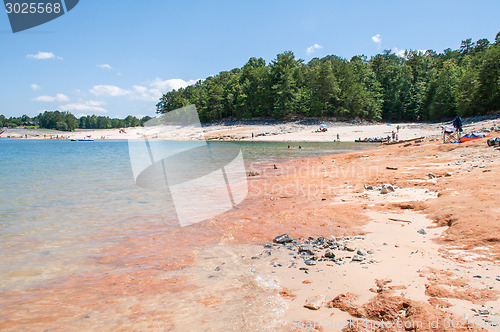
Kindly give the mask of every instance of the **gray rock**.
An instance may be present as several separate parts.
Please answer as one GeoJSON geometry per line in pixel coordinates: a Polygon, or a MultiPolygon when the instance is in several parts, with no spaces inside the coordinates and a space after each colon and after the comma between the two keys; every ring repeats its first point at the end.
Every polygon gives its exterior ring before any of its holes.
{"type": "Polygon", "coordinates": [[[425,229],[423,228],[417,231],[419,234],[426,235],[427,233],[425,229]]]}
{"type": "Polygon", "coordinates": [[[380,192],[380,194],[388,194],[390,191],[386,188],[382,188],[380,192]]]}
{"type": "Polygon", "coordinates": [[[394,192],[395,190],[394,186],[390,184],[385,184],[381,187],[386,189],[390,192],[394,192]]]}
{"type": "Polygon", "coordinates": [[[430,173],[429,172],[428,176],[430,179],[434,179],[436,176],[434,174],[430,173]]]}
{"type": "Polygon", "coordinates": [[[486,306],[483,305],[478,311],[477,311],[479,315],[484,316],[490,315],[489,314],[489,312],[486,306]]]}
{"type": "Polygon", "coordinates": [[[358,249],[357,252],[358,255],[362,256],[366,256],[368,254],[362,249],[358,249]]]}
{"type": "Polygon", "coordinates": [[[317,263],[315,260],[309,259],[305,261],[305,264],[309,266],[316,265],[317,263]]]}
{"type": "Polygon", "coordinates": [[[324,295],[319,295],[307,299],[304,305],[304,307],[305,307],[312,310],[316,310],[320,309],[323,304],[324,304],[326,299],[324,295]]]}
{"type": "Polygon", "coordinates": [[[276,243],[285,244],[283,243],[288,243],[293,241],[293,238],[288,234],[282,234],[284,235],[277,236],[273,241],[276,243]]]}
{"type": "Polygon", "coordinates": [[[355,250],[357,249],[350,244],[346,244],[344,247],[344,250],[351,252],[357,251],[355,250]]]}
{"type": "Polygon", "coordinates": [[[352,261],[356,262],[360,262],[366,259],[364,258],[366,257],[361,256],[356,254],[352,259],[352,261]]]}
{"type": "Polygon", "coordinates": [[[315,251],[313,247],[309,245],[300,245],[298,251],[300,252],[298,253],[303,253],[311,255],[314,255],[315,251]]]}
{"type": "Polygon", "coordinates": [[[333,258],[335,258],[335,254],[334,253],[331,249],[327,249],[324,255],[327,258],[335,259],[333,258]]]}

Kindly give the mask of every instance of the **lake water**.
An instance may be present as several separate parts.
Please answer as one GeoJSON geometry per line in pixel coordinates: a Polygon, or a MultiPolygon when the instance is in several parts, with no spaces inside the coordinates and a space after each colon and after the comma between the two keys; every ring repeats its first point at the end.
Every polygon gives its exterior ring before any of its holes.
{"type": "MultiPolygon", "coordinates": [[[[65,277],[100,269],[101,265],[96,263],[96,259],[105,247],[119,246],[125,238],[132,238],[151,226],[174,230],[179,227],[173,210],[167,199],[156,191],[138,187],[135,182],[130,160],[128,142],[108,140],[89,142],[74,142],[66,140],[40,140],[0,139],[0,254],[2,261],[0,268],[0,294],[42,288],[47,284],[65,277]]],[[[247,169],[253,164],[271,164],[285,159],[312,157],[356,150],[367,146],[351,143],[289,143],[271,142],[238,142],[247,169]]],[[[183,142],[160,142],[164,149],[175,149],[189,143],[183,142]]],[[[212,146],[216,147],[224,143],[212,142],[212,146]]]]}

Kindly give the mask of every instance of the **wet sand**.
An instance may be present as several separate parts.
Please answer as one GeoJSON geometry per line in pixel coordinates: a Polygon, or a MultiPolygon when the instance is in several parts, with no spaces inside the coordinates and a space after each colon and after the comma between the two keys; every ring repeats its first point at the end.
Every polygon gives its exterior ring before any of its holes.
{"type": "MultiPolygon", "coordinates": [[[[344,154],[304,160],[294,160],[275,165],[260,165],[249,171],[256,172],[249,179],[249,197],[237,208],[205,222],[182,228],[166,229],[159,224],[124,237],[120,244],[108,248],[94,259],[100,269],[60,278],[40,288],[5,293],[0,296],[0,330],[45,330],[52,331],[85,330],[123,331],[134,330],[161,330],[184,331],[198,329],[209,331],[230,330],[336,331],[346,327],[350,331],[370,331],[370,324],[383,321],[423,323],[421,330],[432,330],[431,323],[438,322],[438,330],[463,330],[444,325],[459,322],[475,329],[483,327],[491,331],[500,311],[500,203],[498,175],[500,150],[486,146],[486,139],[459,144],[445,144],[428,138],[425,142],[408,145],[400,144],[344,154]],[[315,240],[322,237],[365,251],[365,259],[352,262],[354,253],[349,250],[334,250],[338,261],[321,260],[325,250],[317,250],[319,260],[313,265],[307,265],[296,249],[272,242],[275,237],[285,233],[300,241],[315,240]],[[310,297],[318,297],[322,305],[318,311],[303,307],[310,297]],[[379,185],[390,184],[394,190],[382,195],[379,185]],[[348,319],[362,319],[358,327],[348,327],[348,319]]],[[[405,330],[395,326],[387,331],[405,330]]]]}

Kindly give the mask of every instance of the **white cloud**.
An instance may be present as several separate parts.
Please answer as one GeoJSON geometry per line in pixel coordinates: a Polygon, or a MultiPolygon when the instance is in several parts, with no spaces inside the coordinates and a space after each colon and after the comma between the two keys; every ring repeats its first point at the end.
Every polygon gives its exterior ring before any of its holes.
{"type": "Polygon", "coordinates": [[[397,56],[401,57],[405,57],[405,50],[403,49],[401,50],[396,47],[395,46],[392,50],[397,56]]]}
{"type": "Polygon", "coordinates": [[[98,67],[105,70],[109,70],[109,71],[113,69],[111,65],[107,64],[98,64],[100,65],[95,65],[98,67]]]}
{"type": "Polygon", "coordinates": [[[91,112],[103,113],[107,113],[107,110],[102,107],[102,106],[106,104],[104,101],[99,101],[91,100],[86,102],[78,103],[73,103],[59,106],[60,110],[66,111],[89,112],[84,114],[79,114],[78,113],[79,117],[85,115],[89,114],[89,115],[93,113],[91,112]]]}
{"type": "Polygon", "coordinates": [[[40,51],[36,54],[29,54],[25,57],[31,59],[43,60],[54,59],[63,60],[63,58],[59,56],[55,56],[53,52],[44,52],[40,51]]]}
{"type": "MultiPolygon", "coordinates": [[[[397,56],[401,57],[405,57],[405,54],[406,50],[401,50],[396,47],[395,46],[392,50],[397,56]]],[[[416,50],[417,52],[417,54],[423,54],[425,55],[427,51],[425,50],[416,50]]],[[[409,53],[411,51],[410,49],[409,53]]]]}
{"type": "Polygon", "coordinates": [[[374,43],[376,43],[379,48],[380,48],[381,42],[382,42],[381,35],[379,34],[377,34],[371,37],[371,38],[374,43]]]}
{"type": "Polygon", "coordinates": [[[89,91],[94,95],[100,97],[113,97],[128,96],[130,99],[135,100],[156,101],[165,93],[174,89],[184,88],[197,82],[199,80],[191,80],[187,81],[180,79],[174,79],[164,80],[157,78],[146,85],[133,85],[131,89],[125,89],[112,85],[97,85],[92,87],[89,91]]]}
{"type": "Polygon", "coordinates": [[[30,86],[33,91],[39,90],[43,88],[37,84],[31,84],[30,86]]]}
{"type": "Polygon", "coordinates": [[[316,52],[316,51],[324,48],[323,46],[318,44],[315,44],[311,46],[306,49],[306,54],[309,55],[310,55],[316,52]]]}
{"type": "Polygon", "coordinates": [[[97,85],[95,86],[91,87],[90,92],[96,96],[103,97],[115,97],[128,95],[132,92],[131,91],[112,85],[97,85]]]}
{"type": "Polygon", "coordinates": [[[187,86],[195,84],[198,80],[192,80],[186,81],[182,79],[177,79],[161,80],[161,79],[157,77],[156,79],[152,81],[149,85],[153,88],[155,88],[161,90],[163,94],[164,93],[175,89],[176,90],[178,89],[187,87],[187,86]]]}
{"type": "Polygon", "coordinates": [[[199,80],[192,80],[186,81],[182,79],[174,79],[164,80],[157,78],[147,85],[149,86],[134,85],[131,96],[134,99],[150,101],[157,101],[165,93],[172,90],[176,89],[184,88],[190,85],[194,84],[199,80]]]}
{"type": "Polygon", "coordinates": [[[45,95],[39,96],[33,99],[34,101],[45,102],[56,102],[54,101],[61,102],[68,101],[69,99],[69,97],[63,94],[60,93],[55,96],[49,96],[45,95]]]}

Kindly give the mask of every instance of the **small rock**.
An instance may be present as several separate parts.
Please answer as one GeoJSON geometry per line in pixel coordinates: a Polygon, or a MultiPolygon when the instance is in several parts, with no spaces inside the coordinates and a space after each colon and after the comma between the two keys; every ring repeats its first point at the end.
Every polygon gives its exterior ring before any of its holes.
{"type": "Polygon", "coordinates": [[[450,172],[446,172],[445,176],[447,177],[451,177],[452,175],[452,173],[450,172]]]}
{"type": "Polygon", "coordinates": [[[305,261],[305,264],[309,266],[316,265],[317,263],[315,260],[309,259],[305,261]]]}
{"type": "Polygon", "coordinates": [[[324,255],[327,258],[335,259],[333,258],[335,258],[335,254],[334,253],[331,249],[327,249],[324,255]]]}
{"type": "Polygon", "coordinates": [[[366,256],[368,254],[362,249],[358,249],[357,252],[358,255],[362,256],[366,256]]]}
{"type": "Polygon", "coordinates": [[[382,185],[382,188],[386,188],[389,192],[393,192],[395,191],[395,187],[393,185],[389,184],[386,184],[382,185]]]}
{"type": "Polygon", "coordinates": [[[356,250],[356,248],[349,244],[348,244],[344,246],[345,250],[351,252],[357,251],[356,250]]]}
{"type": "Polygon", "coordinates": [[[382,188],[380,192],[380,194],[388,194],[390,191],[386,188],[382,188]]]}
{"type": "Polygon", "coordinates": [[[434,174],[430,173],[429,172],[428,176],[430,179],[434,179],[436,176],[434,174]]]}
{"type": "Polygon", "coordinates": [[[495,280],[500,282],[500,276],[497,276],[496,278],[497,279],[495,280]]]}
{"type": "Polygon", "coordinates": [[[276,243],[280,243],[280,244],[292,242],[293,240],[293,238],[288,234],[282,234],[284,235],[277,236],[273,241],[276,243]]]}
{"type": "Polygon", "coordinates": [[[421,229],[417,231],[419,234],[426,235],[427,234],[426,230],[422,228],[423,229],[421,229]]]}
{"type": "Polygon", "coordinates": [[[304,307],[305,307],[312,310],[317,310],[321,308],[321,307],[325,302],[325,296],[323,295],[318,295],[320,296],[315,296],[307,299],[304,305],[304,307]]]}
{"type": "Polygon", "coordinates": [[[305,253],[310,255],[314,255],[314,250],[312,246],[308,245],[303,245],[298,248],[299,253],[305,253]]]}
{"type": "Polygon", "coordinates": [[[486,306],[483,305],[478,311],[477,311],[479,315],[485,316],[489,315],[489,312],[486,306]]]}
{"type": "Polygon", "coordinates": [[[356,254],[352,259],[352,261],[356,262],[360,262],[364,260],[366,258],[362,256],[356,254]]]}
{"type": "Polygon", "coordinates": [[[373,190],[373,186],[369,185],[366,185],[365,183],[364,188],[367,190],[373,190]]]}

